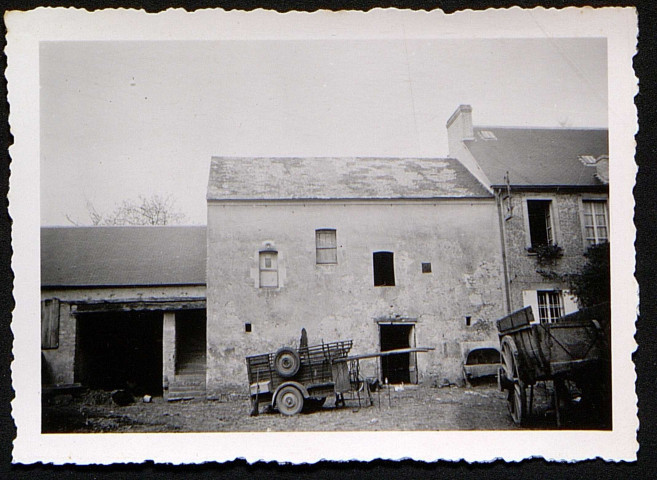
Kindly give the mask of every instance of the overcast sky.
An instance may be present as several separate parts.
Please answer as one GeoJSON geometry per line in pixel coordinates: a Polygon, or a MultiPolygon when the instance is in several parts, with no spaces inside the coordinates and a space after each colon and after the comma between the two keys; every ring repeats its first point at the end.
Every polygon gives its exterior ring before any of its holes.
{"type": "Polygon", "coordinates": [[[171,42],[42,42],[40,53],[41,113],[41,216],[43,225],[70,225],[66,215],[88,224],[87,201],[101,211],[111,210],[124,199],[153,194],[172,195],[191,224],[206,224],[205,198],[210,156],[344,156],[435,157],[448,156],[445,123],[458,104],[471,104],[475,125],[607,127],[606,40],[602,39],[509,40],[370,40],[171,42]]]}

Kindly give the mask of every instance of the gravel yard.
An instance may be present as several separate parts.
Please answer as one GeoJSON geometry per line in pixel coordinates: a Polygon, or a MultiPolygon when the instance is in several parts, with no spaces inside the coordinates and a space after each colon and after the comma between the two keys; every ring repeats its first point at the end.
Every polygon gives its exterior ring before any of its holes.
{"type": "MultiPolygon", "coordinates": [[[[484,382],[471,387],[450,387],[438,388],[421,385],[405,386],[401,389],[384,389],[373,393],[374,406],[367,406],[363,399],[359,408],[357,397],[345,396],[347,406],[336,408],[333,399],[328,399],[323,408],[287,417],[261,406],[259,416],[251,416],[248,398],[244,395],[231,395],[219,400],[195,400],[167,402],[160,397],[154,397],[151,403],[136,402],[124,407],[115,405],[107,392],[91,391],[77,398],[66,396],[52,399],[43,406],[42,419],[43,433],[88,432],[187,432],[302,431],[474,430],[510,430],[522,428],[513,424],[507,409],[506,394],[499,391],[495,382],[484,382]]],[[[549,407],[549,392],[537,387],[534,415],[523,428],[555,428],[554,413],[549,407]]],[[[573,409],[565,428],[600,428],[601,425],[592,424],[583,413],[573,409]]]]}

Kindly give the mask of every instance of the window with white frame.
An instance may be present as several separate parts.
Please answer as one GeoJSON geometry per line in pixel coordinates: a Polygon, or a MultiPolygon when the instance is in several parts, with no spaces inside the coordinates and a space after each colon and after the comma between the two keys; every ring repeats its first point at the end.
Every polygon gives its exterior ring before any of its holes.
{"type": "Polygon", "coordinates": [[[259,253],[259,284],[260,288],[278,288],[278,252],[274,250],[264,250],[259,253]]]}
{"type": "Polygon", "coordinates": [[[555,244],[554,228],[551,209],[552,207],[552,200],[527,200],[527,209],[529,225],[530,241],[530,245],[532,249],[542,246],[551,245],[555,244]]]}
{"type": "Polygon", "coordinates": [[[585,240],[588,246],[608,242],[608,223],[607,204],[606,200],[583,200],[584,218],[584,222],[585,240]]]}
{"type": "Polygon", "coordinates": [[[336,229],[318,229],[316,232],[316,264],[337,264],[337,250],[336,229]]]}
{"type": "Polygon", "coordinates": [[[542,323],[552,323],[564,315],[563,295],[561,290],[552,290],[548,291],[537,291],[539,321],[542,323]]]}

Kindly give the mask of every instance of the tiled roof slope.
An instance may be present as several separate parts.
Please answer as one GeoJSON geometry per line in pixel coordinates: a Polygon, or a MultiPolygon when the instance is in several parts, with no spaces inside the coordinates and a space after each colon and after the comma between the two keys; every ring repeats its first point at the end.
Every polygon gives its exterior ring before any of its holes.
{"type": "Polygon", "coordinates": [[[597,157],[608,154],[608,131],[604,129],[567,129],[488,127],[474,127],[474,139],[464,142],[490,181],[493,186],[505,184],[504,176],[508,170],[511,185],[534,186],[589,186],[602,184],[595,177],[596,167],[584,165],[579,159],[582,154],[597,157]],[[491,131],[497,139],[487,140],[482,138],[481,131],[491,131]]]}
{"type": "Polygon", "coordinates": [[[56,287],[158,285],[204,285],[206,281],[206,227],[153,226],[143,227],[132,226],[128,227],[45,227],[41,229],[41,287],[56,287]]]}
{"type": "Polygon", "coordinates": [[[356,199],[411,199],[453,197],[488,197],[489,193],[457,160],[447,158],[256,158],[212,157],[207,199],[212,200],[356,199]]]}

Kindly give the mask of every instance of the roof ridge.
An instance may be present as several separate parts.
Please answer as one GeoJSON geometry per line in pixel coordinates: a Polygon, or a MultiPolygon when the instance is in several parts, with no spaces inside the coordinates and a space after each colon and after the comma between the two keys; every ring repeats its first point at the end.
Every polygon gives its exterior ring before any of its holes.
{"type": "Polygon", "coordinates": [[[503,129],[526,130],[543,130],[566,131],[607,131],[610,129],[607,127],[565,127],[557,126],[553,127],[543,126],[510,126],[488,125],[474,125],[473,129],[483,130],[481,129],[503,129]]]}

